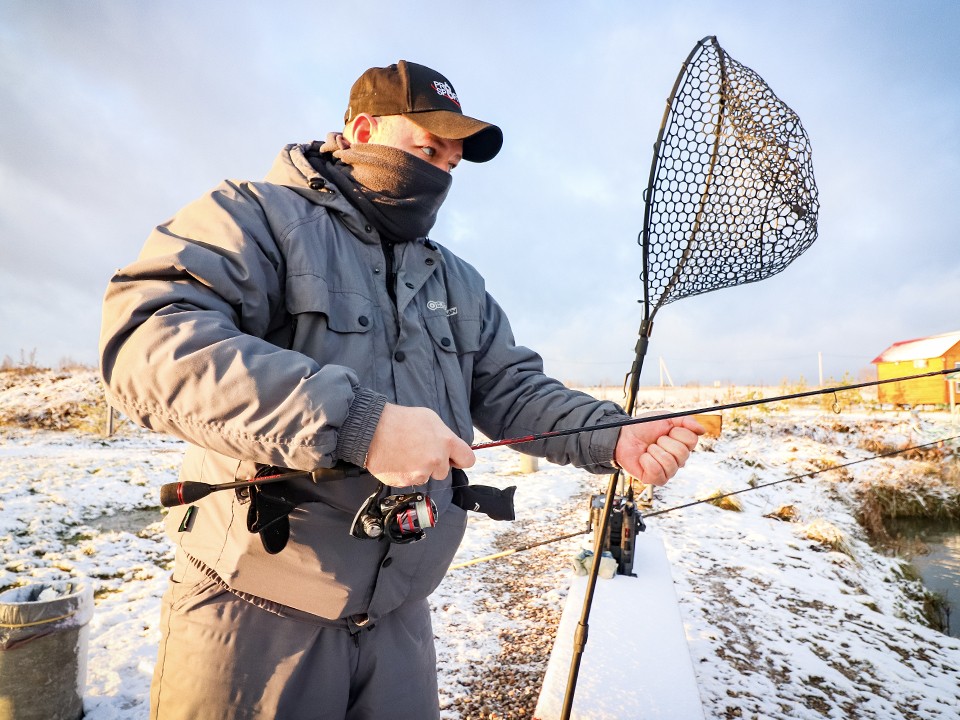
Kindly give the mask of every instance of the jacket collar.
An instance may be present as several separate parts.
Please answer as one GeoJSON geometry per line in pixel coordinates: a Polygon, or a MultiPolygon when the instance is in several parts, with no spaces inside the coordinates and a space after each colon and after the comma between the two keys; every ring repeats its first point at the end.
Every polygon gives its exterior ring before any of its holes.
{"type": "Polygon", "coordinates": [[[337,213],[342,221],[352,233],[365,243],[379,244],[381,238],[375,228],[368,230],[370,224],[333,184],[325,179],[311,164],[305,155],[315,144],[288,144],[282,149],[265,178],[266,182],[286,187],[314,204],[322,206],[337,213]]]}

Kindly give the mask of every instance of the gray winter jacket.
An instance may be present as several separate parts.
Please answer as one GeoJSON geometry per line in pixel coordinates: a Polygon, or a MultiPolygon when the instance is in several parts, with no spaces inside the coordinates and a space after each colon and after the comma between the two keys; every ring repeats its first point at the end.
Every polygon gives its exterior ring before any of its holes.
{"type": "MultiPolygon", "coordinates": [[[[504,312],[487,293],[475,268],[427,239],[395,246],[396,304],[386,291],[384,250],[376,229],[310,165],[303,145],[285,147],[264,183],[227,181],[154,230],[137,260],[113,277],[106,292],[101,340],[101,370],[110,403],[144,426],[181,437],[189,443],[180,479],[216,483],[250,478],[262,464],[312,470],[344,460],[361,466],[384,402],[431,408],[469,444],[475,426],[491,439],[606,422],[622,414],[619,407],[570,390],[543,374],[540,357],[515,343],[504,312]]],[[[187,528],[181,528],[185,508],[171,510],[166,523],[174,541],[239,594],[280,604],[330,620],[365,612],[374,620],[408,600],[426,597],[438,585],[462,537],[466,513],[451,503],[450,480],[431,481],[427,488],[437,502],[440,520],[423,541],[401,546],[349,536],[353,516],[377,483],[366,475],[317,485],[302,481],[316,500],[299,506],[290,516],[291,538],[283,552],[270,556],[246,527],[246,508],[233,492],[214,493],[199,502],[187,528]]],[[[608,468],[616,439],[616,429],[531,443],[523,450],[600,472],[608,468]]]]}

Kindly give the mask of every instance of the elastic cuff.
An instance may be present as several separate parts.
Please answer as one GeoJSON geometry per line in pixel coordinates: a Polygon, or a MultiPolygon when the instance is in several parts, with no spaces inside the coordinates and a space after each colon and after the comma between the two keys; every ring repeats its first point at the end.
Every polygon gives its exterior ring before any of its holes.
{"type": "Polygon", "coordinates": [[[355,391],[355,396],[339,432],[336,453],[338,459],[361,467],[365,466],[368,449],[386,402],[386,396],[368,389],[357,387],[355,391]]]}
{"type": "MultiPolygon", "coordinates": [[[[610,469],[618,469],[614,459],[616,447],[619,438],[620,428],[610,428],[591,433],[590,446],[590,454],[594,464],[610,469]]],[[[607,415],[600,422],[609,422],[618,419],[615,415],[607,415]]]]}

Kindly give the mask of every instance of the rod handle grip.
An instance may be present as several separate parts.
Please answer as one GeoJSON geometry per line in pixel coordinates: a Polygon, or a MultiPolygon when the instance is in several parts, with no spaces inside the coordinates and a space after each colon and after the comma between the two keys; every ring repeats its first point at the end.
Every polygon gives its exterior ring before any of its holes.
{"type": "Polygon", "coordinates": [[[205,497],[211,493],[214,486],[206,483],[191,481],[183,481],[185,482],[169,483],[160,487],[160,502],[163,507],[174,507],[192,503],[205,497]]]}

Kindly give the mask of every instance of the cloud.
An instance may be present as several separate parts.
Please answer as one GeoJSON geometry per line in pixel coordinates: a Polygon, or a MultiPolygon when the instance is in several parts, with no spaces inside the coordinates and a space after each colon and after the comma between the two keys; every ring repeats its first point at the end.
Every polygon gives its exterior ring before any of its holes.
{"type": "Polygon", "coordinates": [[[811,137],[822,206],[819,241],[782,276],[666,306],[658,318],[649,352],[665,358],[676,382],[815,373],[818,350],[833,363],[830,373],[856,369],[895,339],[958,329],[953,306],[958,264],[951,212],[960,165],[960,85],[953,71],[955,48],[947,29],[960,22],[960,5],[920,4],[905,15],[900,5],[886,0],[865,6],[816,0],[798,8],[758,2],[683,2],[489,3],[464,9],[426,0],[402,7],[384,2],[371,3],[360,36],[337,8],[307,2],[255,3],[210,4],[49,2],[5,4],[0,9],[0,241],[0,282],[4,286],[0,357],[36,347],[54,363],[63,355],[84,356],[95,343],[100,299],[111,270],[132,260],[150,229],[225,177],[260,179],[283,144],[317,138],[339,125],[349,84],[363,69],[405,57],[440,68],[455,83],[468,111],[504,127],[505,149],[493,163],[461,168],[433,235],[476,265],[510,315],[520,341],[539,349],[558,374],[588,381],[624,374],[608,364],[630,360],[639,322],[641,197],[665,100],[685,56],[699,38],[714,32],[733,57],[760,73],[801,118],[811,137]]]}

